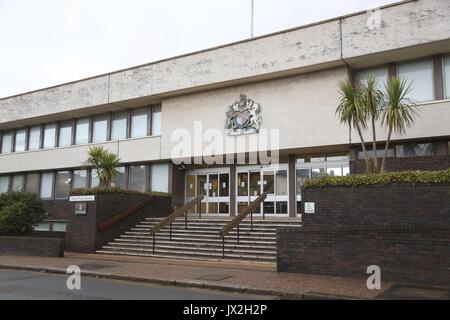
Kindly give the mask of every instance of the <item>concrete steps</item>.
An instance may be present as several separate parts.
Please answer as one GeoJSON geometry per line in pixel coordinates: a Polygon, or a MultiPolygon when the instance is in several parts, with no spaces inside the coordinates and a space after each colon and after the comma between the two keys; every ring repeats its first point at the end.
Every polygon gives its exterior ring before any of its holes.
{"type": "Polygon", "coordinates": [[[153,251],[153,238],[150,234],[151,228],[160,222],[162,218],[147,218],[96,252],[100,254],[109,254],[166,258],[200,260],[229,260],[247,262],[275,263],[276,259],[276,228],[288,226],[302,227],[299,220],[275,219],[268,220],[254,219],[252,232],[249,218],[240,223],[239,237],[239,244],[237,240],[237,229],[233,230],[225,239],[224,254],[223,258],[223,246],[219,231],[231,220],[223,218],[209,218],[200,220],[194,217],[188,217],[187,229],[184,218],[178,219],[172,223],[172,234],[170,234],[170,226],[166,227],[156,234],[155,251],[153,251]]]}

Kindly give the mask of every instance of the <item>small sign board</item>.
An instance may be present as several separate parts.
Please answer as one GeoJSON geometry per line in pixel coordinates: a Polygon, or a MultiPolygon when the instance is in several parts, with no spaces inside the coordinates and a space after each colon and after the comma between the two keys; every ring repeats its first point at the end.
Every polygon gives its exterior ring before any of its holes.
{"type": "Polygon", "coordinates": [[[79,202],[75,203],[75,215],[87,215],[87,203],[85,202],[79,202]]]}
{"type": "Polygon", "coordinates": [[[72,202],[90,202],[95,201],[95,195],[87,195],[85,196],[70,196],[69,201],[72,202]]]}
{"type": "Polygon", "coordinates": [[[316,213],[315,212],[315,203],[313,202],[305,202],[304,212],[310,214],[316,213]]]}

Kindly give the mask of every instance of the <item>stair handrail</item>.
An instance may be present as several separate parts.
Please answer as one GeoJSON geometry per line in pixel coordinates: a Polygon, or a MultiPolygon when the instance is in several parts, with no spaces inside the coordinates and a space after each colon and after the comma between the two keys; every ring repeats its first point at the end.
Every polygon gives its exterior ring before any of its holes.
{"type": "Polygon", "coordinates": [[[222,253],[223,259],[225,256],[225,236],[229,234],[237,226],[237,242],[239,245],[239,226],[243,219],[245,219],[249,214],[251,217],[251,231],[253,231],[253,214],[258,208],[263,201],[267,198],[268,193],[267,191],[263,193],[249,205],[245,211],[239,214],[235,217],[226,225],[220,231],[220,236],[222,239],[222,253]]]}
{"type": "Polygon", "coordinates": [[[152,196],[148,196],[143,200],[131,206],[126,209],[100,225],[98,228],[101,231],[105,231],[112,227],[114,225],[124,220],[138,211],[155,200],[155,197],[152,196]]]}
{"type": "Polygon", "coordinates": [[[155,226],[151,228],[150,233],[153,237],[153,253],[155,253],[155,249],[156,233],[168,225],[170,225],[170,240],[172,237],[172,222],[176,219],[184,215],[185,219],[185,229],[187,229],[187,215],[188,211],[194,207],[204,199],[204,195],[199,195],[184,206],[178,209],[177,209],[164,219],[155,226]]]}

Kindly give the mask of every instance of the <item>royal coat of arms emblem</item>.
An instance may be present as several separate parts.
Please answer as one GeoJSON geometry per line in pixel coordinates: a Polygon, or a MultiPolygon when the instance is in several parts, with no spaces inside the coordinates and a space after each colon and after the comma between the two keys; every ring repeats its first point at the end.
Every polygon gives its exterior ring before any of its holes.
{"type": "Polygon", "coordinates": [[[262,120],[260,115],[261,109],[260,105],[243,94],[241,94],[240,99],[229,106],[228,110],[226,114],[227,118],[225,127],[228,131],[228,135],[235,135],[257,133],[259,132],[260,127],[262,120]]]}

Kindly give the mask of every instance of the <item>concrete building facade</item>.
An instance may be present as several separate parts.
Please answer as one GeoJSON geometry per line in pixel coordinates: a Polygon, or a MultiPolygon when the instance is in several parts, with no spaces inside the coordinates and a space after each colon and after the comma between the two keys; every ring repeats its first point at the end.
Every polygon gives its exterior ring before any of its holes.
{"type": "MultiPolygon", "coordinates": [[[[362,171],[357,133],[339,123],[335,113],[339,98],[338,81],[348,79],[364,80],[372,73],[382,82],[395,75],[406,78],[415,85],[410,97],[418,101],[420,115],[414,127],[407,130],[405,135],[394,135],[388,165],[388,169],[441,169],[450,167],[450,2],[446,0],[415,0],[396,3],[370,12],[362,12],[140,66],[11,97],[0,99],[0,192],[11,190],[36,192],[44,199],[66,199],[71,188],[94,186],[99,182],[95,173],[85,165],[89,147],[100,145],[117,154],[123,163],[114,185],[126,189],[172,193],[174,206],[179,206],[201,193],[206,194],[203,203],[197,210],[207,215],[233,216],[264,191],[269,191],[269,196],[258,212],[281,217],[294,217],[302,213],[300,189],[304,179],[325,174],[344,175],[362,171]],[[260,132],[244,135],[230,135],[226,126],[228,107],[239,100],[242,93],[260,106],[260,132]],[[279,163],[275,165],[249,161],[253,152],[278,151],[279,163]],[[212,156],[245,157],[246,163],[209,164],[202,157],[212,156]],[[207,146],[213,136],[221,135],[224,145],[234,145],[232,152],[218,152],[207,146]],[[191,147],[178,156],[174,152],[179,146],[181,133],[192,138],[191,147]],[[252,139],[263,140],[275,130],[277,144],[251,143],[252,139]],[[202,148],[192,147],[200,139],[202,148]],[[192,160],[181,163],[180,158],[192,160]]],[[[386,130],[379,127],[378,137],[382,143],[387,137],[386,130]]],[[[370,141],[370,133],[366,132],[366,140],[370,141]]]]}

